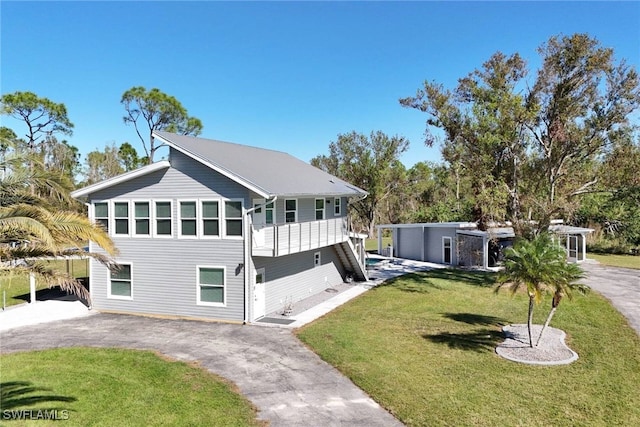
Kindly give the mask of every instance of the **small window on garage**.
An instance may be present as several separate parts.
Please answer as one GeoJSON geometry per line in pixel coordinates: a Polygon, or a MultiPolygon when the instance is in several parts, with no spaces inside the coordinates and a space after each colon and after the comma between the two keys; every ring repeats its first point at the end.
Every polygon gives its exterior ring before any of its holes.
{"type": "Polygon", "coordinates": [[[315,252],[314,255],[314,267],[317,267],[321,265],[321,252],[315,252]]]}

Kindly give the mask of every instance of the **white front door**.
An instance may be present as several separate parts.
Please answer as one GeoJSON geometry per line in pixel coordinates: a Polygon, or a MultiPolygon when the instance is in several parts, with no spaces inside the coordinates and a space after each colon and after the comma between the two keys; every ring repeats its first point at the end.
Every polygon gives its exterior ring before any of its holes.
{"type": "Polygon", "coordinates": [[[253,206],[255,209],[253,212],[253,223],[258,229],[262,227],[266,224],[265,214],[265,210],[263,206],[260,206],[265,203],[265,199],[253,199],[253,206]]]}
{"type": "Polygon", "coordinates": [[[254,299],[253,310],[254,316],[254,320],[262,317],[265,315],[266,305],[265,275],[265,268],[255,269],[255,277],[253,291],[254,299]]]}

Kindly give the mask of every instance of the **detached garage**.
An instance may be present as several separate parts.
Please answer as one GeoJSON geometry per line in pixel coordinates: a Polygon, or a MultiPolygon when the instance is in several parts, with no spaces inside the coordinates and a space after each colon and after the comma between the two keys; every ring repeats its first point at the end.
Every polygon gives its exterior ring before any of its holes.
{"type": "MultiPolygon", "coordinates": [[[[493,227],[486,231],[478,230],[476,224],[471,222],[444,222],[440,223],[389,224],[377,226],[378,232],[378,253],[387,256],[456,266],[479,267],[485,269],[499,265],[505,249],[513,245],[515,235],[512,227],[493,227]],[[385,230],[391,230],[392,244],[385,248],[382,244],[382,237],[385,230]]],[[[553,221],[550,230],[566,249],[568,262],[580,262],[586,260],[586,236],[594,230],[585,228],[573,227],[564,225],[559,221],[553,221]]]]}

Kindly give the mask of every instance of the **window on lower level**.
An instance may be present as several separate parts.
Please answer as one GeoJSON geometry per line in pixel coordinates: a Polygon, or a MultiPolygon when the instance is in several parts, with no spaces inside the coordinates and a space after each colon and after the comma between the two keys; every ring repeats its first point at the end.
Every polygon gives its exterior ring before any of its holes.
{"type": "Polygon", "coordinates": [[[198,278],[197,303],[201,305],[225,305],[225,267],[198,267],[198,278]]]}
{"type": "Polygon", "coordinates": [[[116,269],[110,271],[109,292],[109,297],[113,298],[128,299],[132,299],[132,270],[130,264],[119,264],[116,269]]]}
{"type": "Polygon", "coordinates": [[[315,252],[314,255],[314,267],[317,267],[321,265],[321,252],[315,252]]]}

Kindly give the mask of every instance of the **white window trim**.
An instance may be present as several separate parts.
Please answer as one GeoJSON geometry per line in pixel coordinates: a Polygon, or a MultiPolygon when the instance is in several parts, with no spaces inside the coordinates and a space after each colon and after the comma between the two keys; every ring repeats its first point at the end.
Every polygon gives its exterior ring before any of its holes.
{"type": "MultiPolygon", "coordinates": [[[[298,221],[298,214],[299,202],[297,198],[289,198],[284,200],[284,224],[289,223],[286,221],[287,213],[290,212],[294,212],[294,219],[293,223],[297,223],[298,221]],[[296,205],[296,209],[293,211],[287,210],[287,201],[291,201],[289,200],[295,201],[296,205]]],[[[314,207],[315,209],[315,204],[314,207]]]]}
{"type": "Polygon", "coordinates": [[[178,199],[177,202],[177,237],[180,239],[198,239],[199,237],[199,201],[198,199],[192,199],[178,199]],[[181,204],[185,202],[191,202],[195,203],[195,207],[196,211],[194,219],[196,223],[196,231],[195,235],[182,235],[182,227],[181,204]]]}
{"type": "Polygon", "coordinates": [[[148,199],[131,199],[130,202],[130,215],[131,219],[130,232],[130,236],[138,238],[151,238],[153,235],[153,215],[152,211],[153,207],[153,203],[148,199]],[[136,229],[136,222],[137,218],[135,214],[135,203],[147,203],[149,207],[149,215],[147,218],[149,222],[149,234],[137,234],[136,229]]]}
{"type": "Polygon", "coordinates": [[[443,236],[442,239],[442,263],[448,265],[452,265],[453,263],[453,241],[451,237],[449,236],[443,236]],[[450,257],[450,262],[445,262],[445,241],[447,240],[449,241],[450,257]]]}
{"type": "Polygon", "coordinates": [[[197,231],[197,236],[203,239],[221,239],[223,230],[222,229],[222,210],[224,207],[224,201],[218,198],[211,199],[207,198],[205,199],[199,199],[197,203],[197,231]],[[204,235],[204,221],[205,220],[203,212],[203,202],[218,202],[218,235],[204,235]]]}
{"type": "Polygon", "coordinates": [[[90,215],[90,220],[95,223],[96,222],[95,205],[97,203],[99,204],[104,202],[107,206],[107,234],[111,235],[112,226],[111,222],[112,212],[112,208],[111,204],[109,200],[91,200],[91,207],[89,215],[90,215]]]}
{"type": "Polygon", "coordinates": [[[234,198],[230,199],[222,199],[221,205],[220,218],[223,222],[220,229],[221,235],[223,239],[232,240],[243,240],[245,232],[244,227],[244,220],[245,214],[244,199],[240,198],[234,198]],[[239,219],[241,222],[242,236],[227,236],[227,224],[226,207],[225,202],[240,202],[241,206],[241,216],[238,218],[229,218],[232,219],[239,219]]]}
{"type": "Polygon", "coordinates": [[[317,251],[319,252],[314,252],[313,258],[314,260],[314,268],[320,267],[322,264],[321,255],[321,251],[317,251]]]}
{"type": "Polygon", "coordinates": [[[341,216],[342,208],[342,200],[340,197],[336,197],[335,199],[334,197],[334,216],[341,216]]]}
{"type": "Polygon", "coordinates": [[[111,271],[107,268],[107,299],[129,300],[133,300],[134,296],[134,275],[133,271],[134,271],[132,262],[127,262],[121,261],[123,262],[117,262],[118,265],[129,265],[131,274],[130,277],[131,296],[112,295],[111,290],[111,271]]]}
{"type": "Polygon", "coordinates": [[[132,210],[132,205],[131,200],[125,199],[127,200],[119,199],[115,199],[111,201],[111,208],[110,212],[112,213],[110,226],[111,224],[112,228],[112,236],[117,237],[132,237],[132,225],[134,225],[132,222],[132,217],[134,216],[132,210]],[[115,204],[122,204],[125,203],[128,205],[128,233],[116,233],[116,217],[115,204]]]}
{"type": "MultiPolygon", "coordinates": [[[[226,307],[227,297],[227,279],[226,268],[225,266],[207,265],[196,265],[196,301],[197,305],[204,306],[222,307],[226,307]],[[219,269],[223,270],[223,303],[201,301],[200,292],[200,287],[201,285],[199,281],[200,277],[200,268],[211,269],[219,269]]],[[[207,286],[206,284],[203,286],[207,286]]]]}
{"type": "Polygon", "coordinates": [[[167,199],[154,199],[151,204],[152,213],[151,211],[153,226],[153,230],[152,234],[154,238],[165,239],[170,239],[174,237],[175,230],[174,223],[174,207],[173,200],[167,199]],[[170,203],[170,214],[171,232],[169,235],[159,234],[157,232],[157,220],[156,207],[157,203],[170,203]]]}
{"type": "Polygon", "coordinates": [[[326,218],[326,200],[323,198],[315,198],[314,203],[314,220],[318,221],[327,219],[326,218]],[[318,210],[316,203],[320,200],[321,200],[323,204],[322,211],[322,219],[318,219],[316,218],[317,214],[320,210],[319,208],[318,210]]]}

